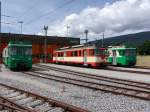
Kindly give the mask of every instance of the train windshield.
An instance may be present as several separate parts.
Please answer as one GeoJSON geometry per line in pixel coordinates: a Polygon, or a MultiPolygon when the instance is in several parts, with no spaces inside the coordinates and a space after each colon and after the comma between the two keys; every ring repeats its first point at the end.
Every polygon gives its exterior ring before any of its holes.
{"type": "Polygon", "coordinates": [[[126,57],[127,56],[131,56],[136,55],[136,49],[126,49],[125,52],[126,57]]]}
{"type": "Polygon", "coordinates": [[[9,48],[10,52],[10,55],[31,55],[32,53],[32,48],[30,47],[18,47],[14,46],[9,48]]]}
{"type": "Polygon", "coordinates": [[[124,56],[131,56],[136,55],[136,49],[125,49],[123,50],[119,50],[119,55],[124,56]]]}

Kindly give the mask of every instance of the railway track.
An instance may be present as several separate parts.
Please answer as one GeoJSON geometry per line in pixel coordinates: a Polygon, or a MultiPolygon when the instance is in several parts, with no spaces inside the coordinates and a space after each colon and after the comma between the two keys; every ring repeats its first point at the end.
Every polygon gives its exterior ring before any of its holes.
{"type": "Polygon", "coordinates": [[[19,108],[17,108],[13,106],[9,105],[5,103],[2,103],[0,100],[0,112],[28,112],[26,111],[25,111],[19,108]]]}
{"type": "Polygon", "coordinates": [[[134,67],[130,68],[116,67],[112,66],[108,66],[104,69],[108,70],[117,71],[123,72],[136,73],[145,74],[150,75],[150,69],[146,68],[134,67]]]}
{"type": "Polygon", "coordinates": [[[90,81],[85,80],[81,79],[72,78],[61,76],[55,75],[50,73],[46,73],[34,71],[30,72],[25,72],[25,74],[26,74],[42,78],[46,79],[53,80],[65,83],[67,83],[71,84],[88,88],[93,89],[99,90],[107,92],[111,92],[111,93],[124,95],[129,96],[146,100],[150,100],[150,84],[143,83],[130,81],[126,80],[117,79],[113,78],[103,77],[92,74],[86,74],[73,71],[61,69],[56,68],[52,67],[37,65],[38,66],[43,67],[45,69],[54,70],[59,72],[64,73],[75,75],[82,77],[90,78],[91,79],[95,79],[103,82],[104,81],[109,83],[110,84],[102,83],[101,83],[90,81]]]}
{"type": "Polygon", "coordinates": [[[17,105],[13,104],[15,103],[10,102],[5,99],[1,97],[0,98],[0,112],[32,112],[32,111],[25,109],[25,110],[21,108],[17,107],[17,105]]]}
{"type": "Polygon", "coordinates": [[[139,82],[126,80],[124,79],[120,79],[109,77],[96,75],[94,74],[84,73],[70,70],[62,69],[63,68],[50,67],[45,65],[41,65],[37,64],[36,66],[41,67],[45,69],[58,71],[64,73],[71,74],[77,76],[84,77],[92,79],[101,80],[114,83],[119,84],[123,84],[129,86],[137,87],[146,89],[150,89],[150,84],[146,83],[139,82]]]}
{"type": "Polygon", "coordinates": [[[133,66],[133,68],[142,69],[150,69],[150,67],[142,66],[133,66]]]}
{"type": "MultiPolygon", "coordinates": [[[[7,110],[12,110],[15,112],[90,112],[87,110],[85,110],[63,102],[57,101],[53,99],[47,98],[33,93],[23,90],[13,87],[2,84],[0,84],[0,106],[1,108],[0,109],[7,110]]],[[[13,111],[9,111],[7,112],[12,112],[13,111]]]]}

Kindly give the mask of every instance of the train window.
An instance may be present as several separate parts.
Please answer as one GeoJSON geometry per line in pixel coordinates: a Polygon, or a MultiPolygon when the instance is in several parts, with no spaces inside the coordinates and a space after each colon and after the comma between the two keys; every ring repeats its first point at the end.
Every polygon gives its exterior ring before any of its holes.
{"type": "Polygon", "coordinates": [[[27,48],[23,49],[25,50],[25,55],[31,55],[32,53],[32,48],[27,48]]]}
{"type": "Polygon", "coordinates": [[[66,53],[67,58],[68,57],[70,56],[70,52],[68,50],[66,53]]]}
{"type": "Polygon", "coordinates": [[[81,50],[78,51],[78,56],[81,56],[81,50]]]}
{"type": "Polygon", "coordinates": [[[129,56],[130,54],[130,50],[126,50],[125,54],[126,52],[126,56],[129,56]]]}
{"type": "Polygon", "coordinates": [[[62,51],[61,53],[61,57],[63,57],[64,53],[62,51]]]}
{"type": "Polygon", "coordinates": [[[127,49],[125,52],[125,53],[127,56],[130,55],[136,55],[136,50],[134,49],[127,49]]]}
{"type": "Polygon", "coordinates": [[[9,50],[9,55],[16,55],[17,53],[17,47],[10,47],[9,50]]]}
{"type": "Polygon", "coordinates": [[[61,52],[59,52],[59,57],[61,57],[61,52]]]}
{"type": "Polygon", "coordinates": [[[71,51],[70,54],[70,56],[73,56],[73,51],[71,51]]]}
{"type": "Polygon", "coordinates": [[[53,53],[53,56],[56,57],[56,53],[53,53]]]}
{"type": "Polygon", "coordinates": [[[83,51],[85,50],[81,50],[81,56],[83,56],[83,51]]]}
{"type": "Polygon", "coordinates": [[[58,57],[61,57],[61,52],[59,52],[58,55],[58,57]]]}
{"type": "Polygon", "coordinates": [[[65,51],[63,55],[65,58],[67,55],[67,53],[65,51]]]}
{"type": "Polygon", "coordinates": [[[125,54],[125,50],[119,50],[119,54],[120,56],[124,56],[125,54]]]}
{"type": "Polygon", "coordinates": [[[77,51],[73,51],[73,56],[77,56],[77,51]]]}
{"type": "Polygon", "coordinates": [[[57,54],[58,58],[60,55],[59,51],[57,54]]]}
{"type": "Polygon", "coordinates": [[[89,52],[89,56],[93,56],[94,54],[94,49],[90,49],[89,52]]]}
{"type": "Polygon", "coordinates": [[[58,57],[58,52],[54,53],[56,54],[56,57],[58,57]]]}
{"type": "Polygon", "coordinates": [[[94,49],[94,55],[100,55],[100,50],[98,49],[94,49]]]}

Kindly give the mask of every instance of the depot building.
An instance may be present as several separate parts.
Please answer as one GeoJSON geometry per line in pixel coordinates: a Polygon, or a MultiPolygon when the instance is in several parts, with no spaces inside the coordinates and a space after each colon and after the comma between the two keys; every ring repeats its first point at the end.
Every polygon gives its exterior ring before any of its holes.
{"type": "Polygon", "coordinates": [[[44,61],[45,55],[44,56],[45,52],[45,38],[47,42],[47,44],[46,42],[47,46],[46,51],[47,54],[46,59],[47,57],[47,62],[51,62],[52,60],[53,55],[52,55],[54,50],[56,50],[58,48],[66,46],[70,46],[80,44],[80,40],[79,38],[67,37],[51,36],[34,35],[19,34],[5,33],[0,33],[0,63],[2,63],[2,52],[5,47],[6,47],[10,40],[19,41],[31,41],[32,43],[32,51],[33,63],[36,63],[44,61]]]}

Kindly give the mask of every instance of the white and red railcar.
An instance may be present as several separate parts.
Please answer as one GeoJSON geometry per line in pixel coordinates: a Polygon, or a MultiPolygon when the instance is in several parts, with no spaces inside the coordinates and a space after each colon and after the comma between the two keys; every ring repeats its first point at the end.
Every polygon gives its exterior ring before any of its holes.
{"type": "Polygon", "coordinates": [[[105,48],[98,48],[95,46],[89,46],[85,47],[84,45],[75,45],[77,46],[67,47],[61,48],[55,51],[54,50],[53,57],[53,62],[55,63],[72,64],[78,64],[90,66],[95,67],[99,67],[106,66],[108,64],[107,60],[108,56],[107,49],[105,48]]]}

